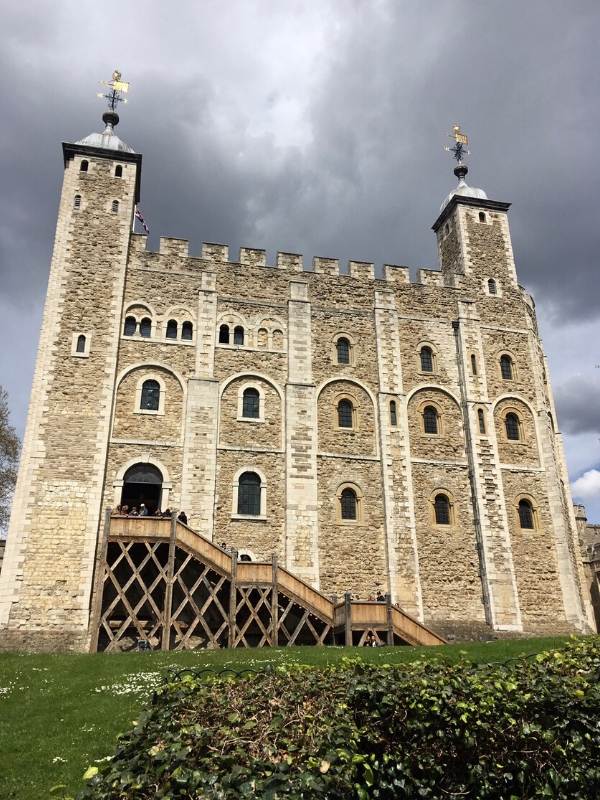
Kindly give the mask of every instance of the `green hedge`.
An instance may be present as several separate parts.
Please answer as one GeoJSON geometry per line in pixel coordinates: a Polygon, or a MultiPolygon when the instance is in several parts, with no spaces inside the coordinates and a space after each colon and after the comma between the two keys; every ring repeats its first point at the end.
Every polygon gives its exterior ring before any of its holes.
{"type": "Polygon", "coordinates": [[[479,665],[416,662],[401,668],[350,661],[328,668],[287,667],[241,679],[214,678],[207,681],[189,675],[165,686],[138,727],[121,739],[116,755],[91,778],[96,768],[88,769],[88,783],[80,798],[100,800],[163,798],[225,799],[236,798],[477,798],[600,798],[600,638],[572,640],[565,648],[501,664],[479,665]]]}

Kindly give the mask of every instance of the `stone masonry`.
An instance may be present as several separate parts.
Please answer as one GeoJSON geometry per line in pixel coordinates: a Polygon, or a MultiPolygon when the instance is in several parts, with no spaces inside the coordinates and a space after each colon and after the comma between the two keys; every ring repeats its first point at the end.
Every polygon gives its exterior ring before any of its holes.
{"type": "Polygon", "coordinates": [[[279,252],[271,267],[264,251],[244,247],[235,261],[224,244],[204,244],[199,255],[190,255],[187,241],[161,237],[159,252],[147,251],[145,236],[131,233],[134,207],[139,195],[141,156],[107,148],[68,144],[54,249],[24,445],[0,585],[0,646],[86,649],[90,641],[89,623],[96,552],[106,510],[120,504],[132,466],[153,465],[161,476],[160,506],[185,509],[192,527],[261,561],[276,553],[280,563],[327,594],[366,596],[388,592],[405,610],[441,632],[463,635],[584,630],[595,626],[581,558],[562,445],[532,299],[517,282],[505,203],[455,193],[434,224],[441,270],[420,270],[413,284],[406,268],[386,265],[380,279],[371,264],[351,262],[343,275],[335,258],[316,258],[307,270],[300,255],[279,252]],[[260,480],[260,513],[239,513],[240,479],[248,471],[260,480]],[[147,380],[160,388],[157,408],[141,407],[147,380]],[[258,415],[244,416],[244,393],[249,389],[258,394],[258,415]],[[357,502],[355,519],[342,514],[342,492],[350,491],[357,502]],[[352,424],[340,425],[339,403],[349,403],[352,424]],[[531,511],[533,526],[523,526],[518,512],[523,501],[531,511]],[[440,496],[448,502],[448,519],[437,516],[440,496]],[[507,437],[510,420],[517,420],[518,438],[507,437]],[[347,342],[348,358],[339,358],[339,341],[347,342]],[[501,368],[502,358],[511,362],[510,377],[501,368]],[[426,415],[435,419],[435,430],[426,430],[426,415]],[[83,334],[86,346],[78,353],[76,343],[83,334]]]}

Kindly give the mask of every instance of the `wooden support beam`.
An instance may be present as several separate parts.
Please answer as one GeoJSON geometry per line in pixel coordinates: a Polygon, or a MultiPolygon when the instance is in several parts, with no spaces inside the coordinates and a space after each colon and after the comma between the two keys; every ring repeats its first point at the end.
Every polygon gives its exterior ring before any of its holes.
{"type": "Polygon", "coordinates": [[[278,646],[278,610],[279,606],[278,587],[277,575],[278,569],[278,564],[277,555],[273,552],[272,559],[272,579],[271,602],[271,627],[270,644],[274,647],[278,646]]]}
{"type": "Polygon", "coordinates": [[[351,593],[347,592],[344,594],[345,612],[345,646],[352,646],[353,643],[352,638],[352,618],[351,593]]]}
{"type": "Polygon", "coordinates": [[[392,609],[391,596],[388,592],[385,596],[386,606],[387,632],[387,645],[392,646],[394,645],[394,631],[392,617],[392,609]]]}
{"type": "Polygon", "coordinates": [[[163,614],[163,625],[161,649],[165,651],[170,649],[171,618],[174,575],[174,570],[176,543],[177,521],[176,512],[172,512],[170,537],[169,542],[168,561],[165,588],[165,600],[163,614]]]}
{"type": "Polygon", "coordinates": [[[108,507],[105,512],[104,524],[99,537],[94,568],[94,573],[92,603],[92,608],[90,618],[90,628],[91,634],[89,648],[91,652],[97,652],[100,624],[100,618],[102,613],[103,591],[107,557],[108,542],[112,509],[108,507]]]}
{"type": "Polygon", "coordinates": [[[235,632],[236,628],[237,591],[237,579],[236,581],[238,553],[236,549],[232,549],[231,554],[231,578],[230,591],[229,614],[228,620],[229,628],[228,647],[234,647],[236,636],[235,632]]]}

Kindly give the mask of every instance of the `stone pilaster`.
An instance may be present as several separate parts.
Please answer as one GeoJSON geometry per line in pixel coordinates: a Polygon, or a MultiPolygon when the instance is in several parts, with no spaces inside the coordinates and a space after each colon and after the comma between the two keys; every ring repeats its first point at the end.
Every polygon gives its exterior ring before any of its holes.
{"type": "Polygon", "coordinates": [[[467,455],[469,467],[476,536],[479,554],[482,586],[487,621],[495,630],[522,630],[522,625],[502,480],[491,405],[488,395],[484,356],[477,311],[474,302],[459,302],[459,319],[455,326],[455,330],[467,455]],[[480,432],[478,414],[480,408],[484,414],[485,433],[480,432]],[[472,356],[476,359],[474,371],[472,356]]]}
{"type": "Polygon", "coordinates": [[[318,516],[317,470],[317,428],[315,386],[312,380],[311,347],[311,307],[308,297],[308,283],[291,280],[290,285],[290,298],[288,302],[288,380],[286,388],[286,538],[285,557],[286,567],[318,588],[319,584],[318,516]]]}
{"type": "Polygon", "coordinates": [[[402,378],[398,315],[393,291],[375,291],[375,320],[379,381],[378,403],[381,459],[385,513],[386,547],[388,566],[389,589],[393,602],[397,602],[409,613],[423,620],[423,610],[419,571],[411,470],[408,424],[402,378]],[[392,424],[390,402],[396,402],[396,423],[392,424]]]}

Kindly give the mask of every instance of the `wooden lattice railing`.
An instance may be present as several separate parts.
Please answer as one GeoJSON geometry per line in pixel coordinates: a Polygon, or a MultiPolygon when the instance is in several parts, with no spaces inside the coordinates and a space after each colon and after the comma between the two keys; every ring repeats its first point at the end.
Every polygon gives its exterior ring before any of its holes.
{"type": "Polygon", "coordinates": [[[116,517],[107,516],[104,538],[98,553],[94,604],[92,650],[131,650],[141,642],[166,650],[195,649],[205,647],[236,647],[347,644],[362,645],[370,631],[378,642],[390,644],[435,645],[445,642],[441,637],[389,602],[352,601],[347,593],[341,603],[332,600],[277,564],[276,558],[271,562],[238,562],[236,553],[228,553],[176,519],[116,517]]]}

